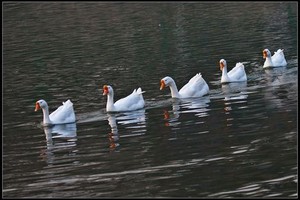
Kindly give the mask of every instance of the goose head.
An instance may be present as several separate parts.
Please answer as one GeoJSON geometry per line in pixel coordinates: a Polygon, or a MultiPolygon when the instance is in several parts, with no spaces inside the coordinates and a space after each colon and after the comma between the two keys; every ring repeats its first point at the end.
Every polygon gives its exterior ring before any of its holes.
{"type": "Polygon", "coordinates": [[[220,66],[220,70],[222,71],[224,67],[227,67],[227,64],[225,59],[221,59],[219,62],[220,66]]]}
{"type": "Polygon", "coordinates": [[[35,107],[35,111],[38,111],[40,109],[46,109],[48,106],[45,100],[41,99],[42,100],[38,100],[36,103],[35,107]]]}
{"type": "Polygon", "coordinates": [[[113,88],[109,85],[104,85],[103,88],[103,95],[113,94],[113,88]]]}
{"type": "Polygon", "coordinates": [[[263,52],[263,57],[264,59],[268,57],[271,57],[271,53],[268,49],[264,49],[263,52]]]}
{"type": "Polygon", "coordinates": [[[167,76],[165,78],[161,79],[160,84],[160,90],[164,89],[165,87],[170,86],[173,81],[174,83],[174,81],[171,77],[167,76]]]}

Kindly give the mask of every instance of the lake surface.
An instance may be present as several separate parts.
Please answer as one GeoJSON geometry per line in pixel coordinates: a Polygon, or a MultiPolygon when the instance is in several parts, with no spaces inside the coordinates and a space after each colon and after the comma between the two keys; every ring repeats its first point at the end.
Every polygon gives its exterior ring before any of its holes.
{"type": "Polygon", "coordinates": [[[297,144],[298,132],[297,120],[298,96],[298,47],[297,34],[298,6],[296,2],[282,3],[257,2],[225,3],[179,3],[106,3],[102,2],[84,3],[20,3],[3,3],[3,142],[2,165],[3,181],[2,196],[13,198],[24,197],[39,198],[60,197],[64,198],[139,197],[208,197],[213,198],[236,197],[297,197],[298,175],[297,144]],[[161,77],[172,76],[179,89],[199,71],[209,85],[210,93],[204,97],[180,100],[171,98],[169,89],[159,90],[161,77]],[[113,85],[116,99],[124,97],[140,86],[144,90],[145,108],[137,111],[111,114],[105,111],[106,97],[102,95],[103,84],[113,85]],[[69,98],[73,103],[77,119],[77,123],[46,128],[41,127],[42,111],[34,112],[35,102],[40,99],[46,99],[51,113],[69,98]],[[247,82],[234,84],[220,84],[221,73],[218,62],[226,58],[229,70],[238,62],[243,62],[248,78],[247,82]],[[273,52],[283,48],[288,65],[282,68],[263,69],[262,51],[266,48],[273,52]]]}

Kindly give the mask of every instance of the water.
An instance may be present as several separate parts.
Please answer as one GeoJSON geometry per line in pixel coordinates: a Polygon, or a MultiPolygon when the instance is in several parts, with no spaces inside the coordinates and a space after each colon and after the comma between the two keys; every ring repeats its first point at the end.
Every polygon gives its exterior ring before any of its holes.
{"type": "Polygon", "coordinates": [[[297,22],[298,12],[296,3],[225,3],[97,3],[3,3],[3,183],[3,197],[100,197],[294,197],[298,197],[297,137],[298,75],[297,22]],[[145,91],[146,108],[138,111],[112,114],[105,113],[106,96],[102,96],[102,87],[105,83],[114,86],[116,99],[126,96],[139,86],[145,91]],[[171,99],[169,89],[159,90],[160,79],[166,76],[172,76],[180,89],[193,76],[200,71],[210,87],[210,95],[201,98],[180,100],[171,99]],[[78,121],[74,124],[57,126],[45,129],[41,126],[42,112],[34,112],[35,101],[45,99],[52,111],[69,98],[73,103],[78,121]],[[218,63],[221,58],[226,59],[230,70],[237,62],[244,62],[248,79],[246,83],[220,85],[221,74],[218,63]],[[286,68],[263,70],[262,51],[266,47],[272,52],[283,47],[288,64],[286,68]]]}

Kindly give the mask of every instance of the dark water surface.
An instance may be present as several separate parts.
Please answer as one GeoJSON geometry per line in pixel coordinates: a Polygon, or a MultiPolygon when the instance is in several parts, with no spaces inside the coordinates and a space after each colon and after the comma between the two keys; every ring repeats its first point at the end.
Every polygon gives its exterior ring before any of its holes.
{"type": "Polygon", "coordinates": [[[297,197],[298,174],[297,145],[298,131],[297,120],[298,92],[297,3],[252,3],[182,3],[178,2],[170,3],[42,3],[3,3],[3,158],[3,197],[216,197],[297,197]],[[166,76],[172,76],[180,89],[193,76],[200,71],[210,87],[210,94],[200,98],[179,100],[171,99],[169,89],[159,91],[159,80],[166,76]],[[146,108],[138,111],[113,114],[105,113],[106,96],[102,96],[102,87],[105,83],[114,86],[116,100],[125,96],[138,87],[143,88],[146,108]],[[35,101],[45,99],[48,103],[51,112],[69,98],[73,103],[78,121],[74,124],[57,126],[45,129],[41,126],[42,112],[34,112],[35,101]],[[221,58],[226,59],[230,70],[238,61],[244,63],[248,79],[246,83],[220,85],[221,74],[218,63],[221,58]],[[266,47],[272,52],[283,47],[288,65],[284,68],[264,70],[263,65],[262,51],[266,47]]]}

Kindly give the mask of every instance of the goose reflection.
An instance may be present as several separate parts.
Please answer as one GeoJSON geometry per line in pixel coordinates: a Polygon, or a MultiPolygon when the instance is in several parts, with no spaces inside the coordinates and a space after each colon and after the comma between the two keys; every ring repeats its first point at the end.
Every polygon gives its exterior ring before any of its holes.
{"type": "Polygon", "coordinates": [[[224,95],[225,93],[225,96],[229,96],[229,98],[232,94],[234,96],[235,93],[240,93],[246,90],[247,86],[247,81],[242,81],[244,82],[235,82],[224,84],[222,84],[222,91],[224,95]]]}
{"type": "Polygon", "coordinates": [[[163,111],[164,113],[165,126],[176,126],[180,124],[180,121],[179,123],[178,119],[180,115],[180,99],[176,99],[172,98],[171,101],[172,99],[172,110],[170,111],[166,110],[166,109],[163,111]]]}
{"type": "Polygon", "coordinates": [[[226,116],[226,125],[228,126],[232,126],[232,125],[234,118],[231,114],[230,116],[232,110],[234,110],[233,108],[234,106],[238,106],[239,110],[240,109],[248,107],[244,104],[248,102],[247,101],[248,96],[246,91],[247,87],[247,83],[246,81],[244,82],[234,82],[226,84],[222,84],[222,92],[225,97],[224,98],[224,109],[226,116]]]}
{"type": "Polygon", "coordinates": [[[281,67],[279,68],[275,68],[267,69],[263,70],[265,71],[265,78],[268,85],[269,86],[277,87],[286,83],[290,82],[291,80],[286,79],[288,78],[287,74],[288,72],[286,67],[281,67]]]}
{"type": "Polygon", "coordinates": [[[172,101],[172,110],[169,111],[165,109],[164,112],[164,116],[165,126],[171,126],[175,127],[179,125],[181,123],[179,120],[180,115],[184,113],[193,113],[198,117],[203,117],[208,116],[208,112],[209,110],[207,107],[209,106],[210,100],[209,96],[202,96],[204,97],[197,98],[193,98],[177,99],[173,98],[172,101]]]}
{"type": "Polygon", "coordinates": [[[114,149],[119,146],[118,139],[119,141],[119,136],[118,131],[116,118],[115,114],[107,114],[108,116],[108,121],[111,128],[111,131],[112,132],[108,133],[109,142],[111,143],[109,145],[110,149],[114,149]]]}
{"type": "Polygon", "coordinates": [[[108,133],[109,140],[110,144],[109,146],[112,150],[120,146],[119,141],[120,137],[127,137],[142,135],[146,133],[146,124],[145,113],[145,109],[140,109],[140,110],[118,113],[107,113],[108,119],[108,124],[109,124],[111,128],[111,132],[108,133]],[[120,135],[118,127],[122,129],[122,135],[120,136],[120,135]],[[129,130],[129,133],[126,131],[129,130]]]}
{"type": "Polygon", "coordinates": [[[248,96],[246,92],[247,87],[247,83],[246,81],[244,82],[234,82],[226,84],[222,84],[222,91],[225,96],[224,99],[224,105],[225,105],[224,109],[226,112],[230,112],[232,109],[232,104],[240,103],[245,102],[244,100],[248,98],[248,96]]]}
{"type": "Polygon", "coordinates": [[[265,91],[264,94],[266,101],[271,102],[267,104],[267,105],[272,108],[279,108],[283,107],[286,103],[287,100],[292,99],[295,97],[293,96],[297,94],[297,81],[298,77],[297,68],[291,68],[289,69],[285,67],[281,67],[279,68],[265,69],[265,79],[267,83],[267,86],[265,91]]]}
{"type": "Polygon", "coordinates": [[[42,152],[41,156],[45,159],[46,159],[48,163],[53,163],[54,159],[54,153],[60,151],[68,150],[68,156],[70,153],[70,147],[71,149],[76,146],[77,136],[77,128],[76,123],[70,123],[66,124],[59,124],[51,126],[45,127],[43,127],[46,138],[47,144],[47,149],[42,152]]]}
{"type": "Polygon", "coordinates": [[[59,124],[48,127],[44,127],[44,131],[46,136],[47,141],[50,140],[52,140],[52,138],[73,138],[77,136],[77,128],[76,123],[69,123],[65,124],[59,124]]]}

